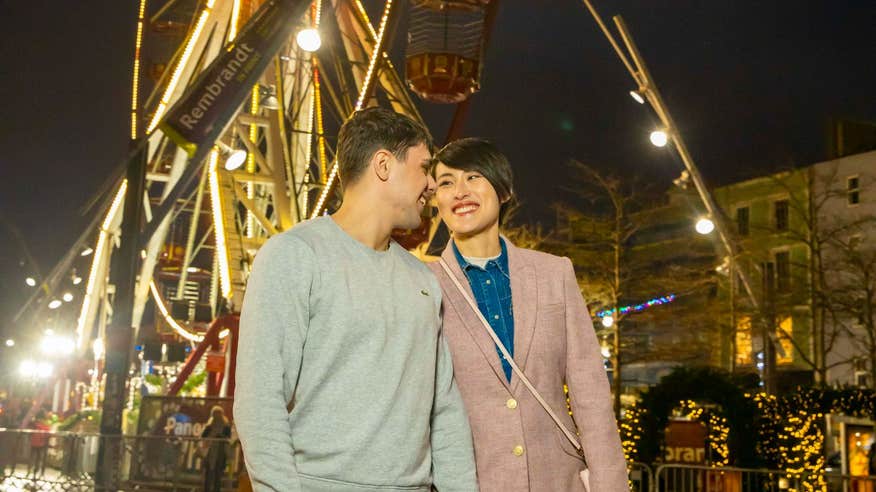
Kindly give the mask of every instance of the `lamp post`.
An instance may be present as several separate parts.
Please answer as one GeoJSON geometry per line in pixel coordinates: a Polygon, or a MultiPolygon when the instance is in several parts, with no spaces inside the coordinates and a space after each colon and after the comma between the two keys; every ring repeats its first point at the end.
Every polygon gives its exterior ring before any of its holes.
{"type": "MultiPolygon", "coordinates": [[[[633,66],[616,41],[589,0],[582,0],[636,83],[638,88],[633,96],[638,101],[642,96],[649,102],[659,118],[664,127],[651,133],[651,142],[658,146],[662,146],[671,141],[674,145],[697,192],[712,222],[721,244],[732,261],[737,256],[737,248],[731,240],[726,226],[721,218],[718,208],[682,138],[645,63],[640,54],[623,20],[619,15],[612,18],[629,55],[635,65],[633,66]]],[[[734,268],[736,273],[755,312],[761,312],[761,305],[754,294],[746,271],[741,268],[734,268]]],[[[767,356],[764,372],[765,391],[775,393],[774,369],[767,356]]],[[[764,352],[769,353],[775,342],[775,335],[767,328],[772,325],[765,319],[762,333],[764,352]]]]}

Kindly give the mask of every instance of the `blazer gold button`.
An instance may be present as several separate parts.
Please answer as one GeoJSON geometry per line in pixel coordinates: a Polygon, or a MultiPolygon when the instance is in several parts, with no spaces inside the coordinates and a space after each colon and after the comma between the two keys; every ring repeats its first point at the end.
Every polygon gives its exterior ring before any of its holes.
{"type": "Polygon", "coordinates": [[[506,404],[507,408],[512,409],[516,409],[518,405],[517,401],[513,398],[511,398],[507,400],[506,404]]]}
{"type": "Polygon", "coordinates": [[[517,445],[519,446],[515,446],[513,450],[513,454],[516,456],[521,456],[524,454],[524,450],[523,446],[517,445]]]}

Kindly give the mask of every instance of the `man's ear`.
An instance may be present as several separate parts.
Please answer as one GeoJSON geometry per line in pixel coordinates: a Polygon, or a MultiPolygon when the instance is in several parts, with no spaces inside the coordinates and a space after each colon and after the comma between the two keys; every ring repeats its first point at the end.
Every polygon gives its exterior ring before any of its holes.
{"type": "Polygon", "coordinates": [[[387,181],[390,175],[390,171],[393,163],[393,157],[392,153],[385,149],[379,149],[371,156],[370,167],[380,181],[387,181]]]}

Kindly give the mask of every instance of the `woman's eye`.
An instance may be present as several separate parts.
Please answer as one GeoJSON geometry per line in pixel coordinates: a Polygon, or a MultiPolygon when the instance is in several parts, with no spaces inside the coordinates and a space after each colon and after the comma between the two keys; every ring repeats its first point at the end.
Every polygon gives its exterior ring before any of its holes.
{"type": "Polygon", "coordinates": [[[481,178],[481,176],[476,174],[473,174],[468,176],[468,180],[476,179],[477,178],[481,178]]]}
{"type": "Polygon", "coordinates": [[[451,184],[451,182],[447,180],[443,180],[438,182],[438,186],[441,187],[447,186],[451,184]]]}

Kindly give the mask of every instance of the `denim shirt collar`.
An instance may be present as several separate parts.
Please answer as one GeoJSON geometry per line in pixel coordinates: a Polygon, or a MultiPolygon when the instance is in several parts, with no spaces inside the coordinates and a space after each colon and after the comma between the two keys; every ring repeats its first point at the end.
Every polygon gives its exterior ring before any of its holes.
{"type": "Polygon", "coordinates": [[[465,258],[459,251],[454,241],[452,241],[453,252],[461,269],[465,272],[472,268],[475,268],[481,270],[488,270],[493,265],[501,271],[505,276],[510,278],[508,263],[508,256],[506,244],[504,239],[500,237],[500,243],[501,251],[499,257],[489,260],[483,268],[469,262],[465,258]]]}

